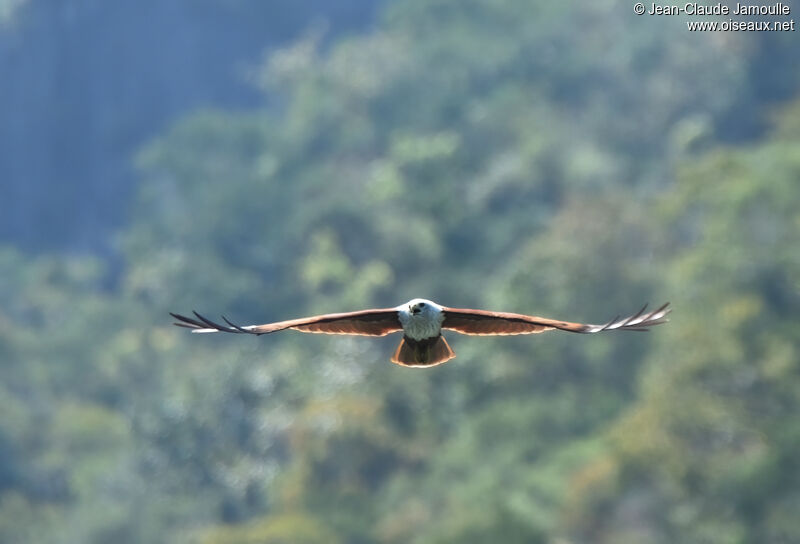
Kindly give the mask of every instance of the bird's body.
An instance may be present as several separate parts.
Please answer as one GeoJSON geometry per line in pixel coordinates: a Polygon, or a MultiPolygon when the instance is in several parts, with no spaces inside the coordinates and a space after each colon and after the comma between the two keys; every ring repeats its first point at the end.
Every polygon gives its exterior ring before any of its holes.
{"type": "Polygon", "coordinates": [[[443,307],[431,301],[424,299],[415,299],[397,307],[398,318],[403,330],[403,338],[392,358],[392,362],[409,366],[429,366],[443,363],[456,356],[441,334],[442,327],[445,317],[443,307]]]}
{"type": "Polygon", "coordinates": [[[519,314],[444,307],[429,300],[417,298],[394,308],[364,310],[355,312],[328,314],[261,325],[239,326],[222,317],[228,326],[215,323],[194,312],[197,319],[175,314],[170,314],[177,319],[176,325],[192,329],[196,333],[228,332],[260,335],[290,329],[313,333],[383,336],[395,332],[403,332],[403,337],[391,360],[403,366],[422,367],[436,366],[456,356],[441,334],[443,329],[470,335],[502,335],[533,334],[556,329],[580,333],[592,333],[610,330],[631,330],[644,331],[651,326],[663,323],[670,310],[667,304],[652,312],[645,314],[645,307],[636,314],[624,319],[616,318],[603,325],[594,325],[575,323],[519,314]]]}

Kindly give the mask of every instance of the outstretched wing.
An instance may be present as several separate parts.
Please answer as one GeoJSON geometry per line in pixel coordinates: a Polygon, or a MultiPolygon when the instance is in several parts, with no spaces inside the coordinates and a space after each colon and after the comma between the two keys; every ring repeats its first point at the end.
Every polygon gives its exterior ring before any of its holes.
{"type": "Polygon", "coordinates": [[[575,323],[519,314],[469,309],[443,308],[444,316],[442,328],[470,335],[505,335],[534,334],[556,329],[579,333],[594,333],[609,330],[623,330],[646,331],[649,327],[669,321],[665,318],[671,310],[668,303],[651,312],[645,313],[647,305],[634,315],[624,318],[617,317],[605,324],[599,325],[575,323]]]}
{"type": "Polygon", "coordinates": [[[242,333],[259,335],[289,329],[310,333],[379,336],[402,330],[396,309],[373,309],[353,312],[328,314],[259,325],[240,326],[233,323],[223,316],[226,325],[216,323],[195,312],[196,319],[173,313],[169,313],[177,320],[175,325],[191,329],[195,333],[210,333],[217,332],[242,333]]]}

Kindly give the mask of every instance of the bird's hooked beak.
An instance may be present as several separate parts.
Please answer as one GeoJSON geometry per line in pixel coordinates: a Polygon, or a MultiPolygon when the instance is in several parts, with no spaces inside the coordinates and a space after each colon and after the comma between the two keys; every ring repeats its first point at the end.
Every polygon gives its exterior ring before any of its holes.
{"type": "Polygon", "coordinates": [[[421,309],[419,305],[417,304],[415,304],[410,306],[410,312],[414,315],[418,315],[421,311],[421,309]]]}

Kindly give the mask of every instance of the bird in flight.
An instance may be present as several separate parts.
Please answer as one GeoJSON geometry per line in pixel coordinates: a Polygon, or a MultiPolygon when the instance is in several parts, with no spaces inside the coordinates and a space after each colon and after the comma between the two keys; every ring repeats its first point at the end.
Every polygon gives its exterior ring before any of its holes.
{"type": "Polygon", "coordinates": [[[533,334],[557,329],[577,333],[594,333],[613,330],[645,331],[652,326],[665,323],[667,314],[671,311],[668,303],[646,314],[646,305],[636,314],[623,318],[617,317],[602,325],[583,324],[513,313],[444,307],[429,300],[417,298],[394,308],[372,309],[352,312],[328,314],[258,325],[238,326],[222,316],[226,325],[215,323],[194,311],[195,318],[170,313],[177,321],[175,325],[191,329],[193,333],[208,333],[221,332],[260,335],[290,329],[308,333],[380,336],[402,331],[403,337],[391,359],[393,363],[409,367],[429,367],[441,364],[456,356],[441,333],[444,329],[468,335],[508,335],[533,334]]]}

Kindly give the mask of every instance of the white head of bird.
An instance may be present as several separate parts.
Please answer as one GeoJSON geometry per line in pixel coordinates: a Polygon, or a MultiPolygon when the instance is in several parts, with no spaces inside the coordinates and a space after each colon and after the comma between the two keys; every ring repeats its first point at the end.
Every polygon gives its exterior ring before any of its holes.
{"type": "Polygon", "coordinates": [[[428,338],[436,337],[440,334],[442,323],[444,319],[443,307],[429,300],[420,298],[415,298],[404,304],[397,307],[399,320],[403,328],[404,334],[410,338],[417,340],[428,338]]]}

